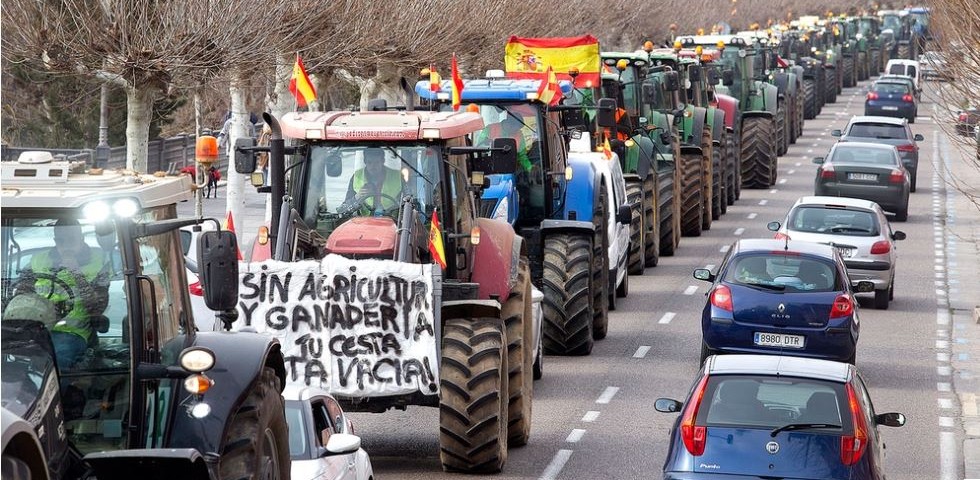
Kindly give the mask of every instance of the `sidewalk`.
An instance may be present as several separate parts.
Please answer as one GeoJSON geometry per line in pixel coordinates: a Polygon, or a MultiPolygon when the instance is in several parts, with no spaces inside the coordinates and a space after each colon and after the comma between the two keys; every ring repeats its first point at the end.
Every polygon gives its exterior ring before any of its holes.
{"type": "MultiPolygon", "coordinates": [[[[245,249],[251,244],[259,227],[264,224],[265,204],[268,194],[257,193],[254,187],[246,185],[244,195],[245,199],[244,218],[234,218],[235,229],[237,234],[240,248],[245,249]]],[[[220,180],[216,192],[212,192],[212,198],[203,198],[203,212],[205,218],[214,218],[224,223],[227,217],[227,181],[220,180]]],[[[193,217],[195,213],[195,199],[177,204],[177,215],[181,218],[193,217]]]]}

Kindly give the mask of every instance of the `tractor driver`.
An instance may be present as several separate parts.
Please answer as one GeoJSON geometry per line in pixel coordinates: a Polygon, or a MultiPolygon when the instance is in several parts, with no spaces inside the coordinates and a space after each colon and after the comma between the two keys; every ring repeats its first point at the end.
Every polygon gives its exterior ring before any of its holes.
{"type": "Polygon", "coordinates": [[[368,148],[363,151],[364,167],[356,171],[351,178],[345,203],[353,205],[361,204],[362,213],[374,212],[376,214],[396,208],[401,198],[402,188],[402,179],[400,170],[387,168],[384,163],[385,155],[381,148],[368,148]]]}
{"type": "Polygon", "coordinates": [[[55,246],[32,256],[29,269],[35,274],[34,290],[57,305],[62,305],[59,313],[61,317],[50,329],[58,366],[61,370],[72,368],[82,357],[94,335],[90,318],[102,315],[108,304],[108,264],[101,248],[93,248],[85,243],[81,226],[74,219],[61,219],[56,222],[53,235],[55,246]],[[65,286],[69,287],[72,291],[65,291],[65,286]]]}

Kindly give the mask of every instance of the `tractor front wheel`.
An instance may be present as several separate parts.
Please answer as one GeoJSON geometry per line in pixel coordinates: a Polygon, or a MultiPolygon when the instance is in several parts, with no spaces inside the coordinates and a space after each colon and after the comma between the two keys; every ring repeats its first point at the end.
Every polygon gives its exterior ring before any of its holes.
{"type": "Polygon", "coordinates": [[[544,317],[544,347],[547,353],[566,355],[587,355],[591,352],[593,345],[592,325],[593,321],[592,266],[592,235],[572,233],[574,234],[556,234],[546,237],[544,244],[544,270],[542,284],[544,299],[543,309],[544,317]]]}
{"type": "Polygon", "coordinates": [[[256,480],[261,479],[286,480],[290,479],[290,464],[289,441],[284,412],[284,406],[279,378],[271,367],[264,367],[261,372],[259,378],[245,400],[233,414],[227,427],[222,444],[219,469],[222,480],[242,479],[256,480]]]}

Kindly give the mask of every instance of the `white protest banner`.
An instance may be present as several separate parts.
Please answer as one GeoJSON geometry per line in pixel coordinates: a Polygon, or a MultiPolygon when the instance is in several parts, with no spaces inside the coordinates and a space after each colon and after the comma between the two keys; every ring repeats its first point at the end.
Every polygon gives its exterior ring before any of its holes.
{"type": "Polygon", "coordinates": [[[234,328],[250,327],[278,338],[282,346],[289,382],[322,387],[333,394],[354,397],[375,397],[420,392],[427,394],[437,394],[439,382],[433,309],[432,266],[381,260],[352,260],[336,255],[329,255],[321,261],[280,262],[270,261],[240,265],[239,312],[234,328]]]}

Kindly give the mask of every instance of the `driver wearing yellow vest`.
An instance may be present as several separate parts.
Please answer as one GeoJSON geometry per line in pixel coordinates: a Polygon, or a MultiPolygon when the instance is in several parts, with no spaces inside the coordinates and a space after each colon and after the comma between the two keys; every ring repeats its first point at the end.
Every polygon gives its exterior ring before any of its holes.
{"type": "Polygon", "coordinates": [[[384,151],[378,148],[369,148],[364,151],[364,167],[357,170],[351,178],[346,198],[347,202],[359,200],[364,214],[373,211],[387,211],[397,207],[401,197],[402,189],[402,178],[399,170],[387,168],[384,164],[384,151]]]}
{"type": "Polygon", "coordinates": [[[50,329],[58,366],[62,369],[71,368],[81,359],[93,335],[90,318],[102,314],[108,303],[108,273],[105,269],[107,265],[103,251],[85,244],[81,227],[76,220],[62,219],[55,224],[54,231],[55,247],[32,255],[30,269],[38,276],[34,285],[35,291],[57,304],[64,304],[61,311],[62,316],[50,329]],[[45,275],[57,278],[60,282],[45,277],[45,275]],[[71,292],[65,291],[64,284],[70,288],[71,292]]]}

